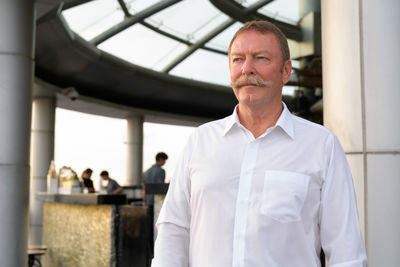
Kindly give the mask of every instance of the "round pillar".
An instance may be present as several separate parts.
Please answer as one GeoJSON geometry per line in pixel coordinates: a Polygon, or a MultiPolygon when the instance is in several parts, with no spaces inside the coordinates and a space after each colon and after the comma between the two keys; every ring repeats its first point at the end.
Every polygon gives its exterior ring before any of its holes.
{"type": "Polygon", "coordinates": [[[40,96],[34,97],[32,111],[31,149],[31,169],[30,192],[30,221],[29,244],[32,245],[41,245],[42,243],[43,202],[36,199],[36,194],[39,192],[43,192],[47,191],[47,174],[51,160],[54,160],[54,141],[55,115],[56,99],[50,95],[48,96],[40,96]]]}
{"type": "Polygon", "coordinates": [[[126,185],[140,185],[142,181],[143,151],[143,117],[138,116],[136,117],[131,117],[127,119],[127,154],[126,185]]]}
{"type": "Polygon", "coordinates": [[[395,0],[378,1],[370,0],[349,1],[343,0],[322,1],[322,27],[324,122],[341,140],[352,170],[357,196],[360,219],[366,243],[369,263],[369,267],[388,266],[396,266],[400,260],[400,235],[396,234],[400,223],[400,210],[397,205],[400,201],[400,178],[400,121],[397,117],[400,94],[397,75],[400,56],[398,45],[400,38],[398,10],[400,10],[400,2],[395,0]]]}
{"type": "Polygon", "coordinates": [[[0,208],[1,212],[0,221],[1,236],[0,241],[0,257],[2,266],[27,266],[28,209],[29,203],[29,160],[31,113],[31,92],[33,73],[34,2],[29,0],[1,0],[0,5],[0,89],[0,120],[1,124],[0,139],[0,208]]]}

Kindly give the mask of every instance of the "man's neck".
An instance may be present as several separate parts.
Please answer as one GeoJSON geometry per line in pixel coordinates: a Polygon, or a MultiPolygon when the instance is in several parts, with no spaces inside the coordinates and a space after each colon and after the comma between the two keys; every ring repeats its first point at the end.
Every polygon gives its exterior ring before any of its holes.
{"type": "Polygon", "coordinates": [[[239,104],[237,111],[239,119],[241,124],[252,133],[255,138],[257,138],[263,134],[269,128],[274,126],[279,118],[283,110],[282,102],[278,104],[272,104],[264,106],[254,106],[252,107],[244,105],[239,104]]]}

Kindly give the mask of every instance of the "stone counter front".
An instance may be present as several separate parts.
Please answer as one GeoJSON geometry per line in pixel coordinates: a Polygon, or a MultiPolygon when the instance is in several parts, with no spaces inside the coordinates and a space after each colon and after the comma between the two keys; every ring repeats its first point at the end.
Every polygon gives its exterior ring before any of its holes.
{"type": "Polygon", "coordinates": [[[43,267],[103,267],[125,266],[146,267],[150,259],[147,252],[148,229],[146,222],[147,206],[120,205],[121,198],[115,197],[108,198],[100,195],[90,194],[62,195],[42,194],[40,199],[45,200],[43,214],[43,243],[48,249],[42,259],[43,267]],[[98,204],[104,202],[111,204],[98,204]]]}
{"type": "Polygon", "coordinates": [[[92,205],[70,204],[51,202],[44,203],[43,220],[43,242],[49,248],[43,259],[44,266],[65,266],[86,267],[91,266],[106,267],[115,266],[115,247],[113,244],[115,241],[115,231],[113,226],[112,228],[116,206],[110,205],[92,205]]]}

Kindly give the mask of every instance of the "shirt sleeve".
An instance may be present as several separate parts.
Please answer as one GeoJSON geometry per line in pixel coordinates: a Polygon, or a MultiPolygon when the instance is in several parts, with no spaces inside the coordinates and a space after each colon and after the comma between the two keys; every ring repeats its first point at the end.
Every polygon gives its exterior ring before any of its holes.
{"type": "Polygon", "coordinates": [[[190,156],[192,153],[192,136],[185,148],[176,168],[170,184],[169,189],[157,222],[158,235],[155,244],[154,258],[152,263],[152,267],[189,267],[189,238],[191,214],[190,201],[190,179],[189,170],[190,156]]]}
{"type": "Polygon", "coordinates": [[[321,206],[320,219],[321,243],[330,267],[362,267],[366,266],[366,252],[359,225],[357,206],[353,182],[350,170],[343,150],[337,138],[333,135],[328,142],[326,152],[328,156],[326,161],[328,165],[325,173],[325,177],[321,195],[321,206]]]}
{"type": "Polygon", "coordinates": [[[120,188],[120,186],[118,182],[114,180],[113,181],[113,185],[114,189],[120,188]]]}
{"type": "Polygon", "coordinates": [[[161,169],[160,178],[159,177],[160,181],[158,182],[163,183],[165,180],[166,173],[164,169],[161,169]]]}

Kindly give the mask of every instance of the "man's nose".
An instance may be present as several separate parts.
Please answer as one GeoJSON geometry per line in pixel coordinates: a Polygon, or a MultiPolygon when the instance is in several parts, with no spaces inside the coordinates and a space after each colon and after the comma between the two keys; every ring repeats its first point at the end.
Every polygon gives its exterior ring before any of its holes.
{"type": "Polygon", "coordinates": [[[243,64],[242,67],[242,74],[247,74],[247,75],[251,74],[255,74],[254,64],[253,63],[251,59],[246,59],[243,64]]]}

